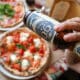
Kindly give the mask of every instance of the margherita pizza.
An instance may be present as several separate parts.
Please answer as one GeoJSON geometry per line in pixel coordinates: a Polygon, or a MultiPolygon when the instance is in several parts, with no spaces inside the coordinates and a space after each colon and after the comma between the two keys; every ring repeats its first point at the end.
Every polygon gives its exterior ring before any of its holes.
{"type": "Polygon", "coordinates": [[[0,28],[8,28],[12,27],[22,21],[22,20],[24,16],[24,6],[22,2],[21,1],[11,0],[0,0],[0,28]]]}
{"type": "Polygon", "coordinates": [[[26,28],[19,28],[18,30],[11,32],[6,35],[4,36],[6,37],[3,37],[0,43],[1,43],[0,46],[0,57],[3,61],[2,65],[6,68],[5,69],[9,70],[11,72],[16,75],[25,76],[29,76],[34,74],[42,70],[46,65],[49,59],[49,47],[46,41],[28,29],[26,28]]]}

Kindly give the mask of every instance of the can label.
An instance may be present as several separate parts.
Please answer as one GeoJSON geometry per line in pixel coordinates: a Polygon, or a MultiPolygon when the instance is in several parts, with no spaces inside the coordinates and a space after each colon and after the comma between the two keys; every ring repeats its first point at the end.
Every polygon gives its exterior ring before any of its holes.
{"type": "Polygon", "coordinates": [[[55,31],[54,32],[54,27],[57,22],[56,23],[52,21],[51,21],[49,17],[43,15],[43,14],[37,12],[33,12],[28,16],[27,20],[26,25],[27,23],[27,26],[39,35],[45,39],[45,40],[50,41],[53,39],[55,31]],[[54,25],[54,23],[55,23],[55,24],[54,25]]]}
{"type": "Polygon", "coordinates": [[[76,44],[74,48],[74,53],[76,53],[80,58],[80,42],[76,43],[76,44]]]}

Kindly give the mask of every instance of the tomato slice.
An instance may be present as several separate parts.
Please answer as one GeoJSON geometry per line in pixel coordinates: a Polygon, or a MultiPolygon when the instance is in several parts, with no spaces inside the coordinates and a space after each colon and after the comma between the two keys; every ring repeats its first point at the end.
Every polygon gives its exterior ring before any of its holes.
{"type": "Polygon", "coordinates": [[[3,48],[1,48],[0,51],[1,54],[0,55],[4,54],[5,53],[5,49],[3,48]]]}
{"type": "Polygon", "coordinates": [[[18,34],[17,34],[13,36],[14,41],[17,43],[19,42],[20,35],[18,34]]]}
{"type": "Polygon", "coordinates": [[[7,49],[10,51],[14,51],[15,49],[15,43],[11,43],[10,45],[7,45],[7,49]]]}
{"type": "Polygon", "coordinates": [[[19,18],[19,17],[17,12],[14,16],[14,17],[17,21],[19,18]]]}
{"type": "Polygon", "coordinates": [[[8,63],[10,62],[10,57],[8,56],[3,57],[5,58],[5,62],[8,63]]]}
{"type": "Polygon", "coordinates": [[[22,44],[22,45],[26,47],[30,46],[28,45],[30,44],[26,41],[20,43],[22,44]]]}
{"type": "Polygon", "coordinates": [[[43,57],[44,55],[44,49],[42,48],[40,48],[39,51],[40,56],[43,57]]]}
{"type": "Polygon", "coordinates": [[[34,53],[35,51],[36,53],[36,49],[34,45],[33,45],[29,47],[30,52],[34,53]]]}
{"type": "Polygon", "coordinates": [[[44,54],[44,49],[42,48],[40,48],[39,51],[40,54],[44,54]]]}
{"type": "Polygon", "coordinates": [[[12,68],[19,70],[21,70],[20,65],[21,64],[12,64],[12,68]]]}
{"type": "Polygon", "coordinates": [[[29,37],[28,40],[29,43],[32,43],[33,41],[33,37],[29,37]]]}
{"type": "Polygon", "coordinates": [[[17,49],[17,53],[21,54],[19,55],[22,56],[23,56],[24,52],[24,50],[22,49],[17,49]]]}

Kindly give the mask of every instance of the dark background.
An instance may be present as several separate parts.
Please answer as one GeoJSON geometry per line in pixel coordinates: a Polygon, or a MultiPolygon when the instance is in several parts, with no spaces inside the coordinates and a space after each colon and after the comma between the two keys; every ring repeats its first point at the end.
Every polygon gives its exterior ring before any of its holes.
{"type": "Polygon", "coordinates": [[[58,78],[58,80],[80,80],[80,74],[79,74],[74,71],[70,69],[67,71],[58,78]]]}

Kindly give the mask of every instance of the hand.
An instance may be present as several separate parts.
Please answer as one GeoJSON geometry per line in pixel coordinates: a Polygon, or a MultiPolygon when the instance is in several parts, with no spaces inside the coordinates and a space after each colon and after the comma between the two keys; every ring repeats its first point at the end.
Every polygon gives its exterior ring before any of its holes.
{"type": "Polygon", "coordinates": [[[66,30],[73,30],[74,32],[73,33],[69,33],[65,35],[64,35],[63,39],[66,41],[70,42],[75,41],[80,41],[80,18],[73,18],[71,19],[70,19],[54,27],[54,29],[58,32],[60,32],[66,30]]]}
{"type": "MultiPolygon", "coordinates": [[[[65,30],[73,30],[73,32],[71,33],[66,34],[63,37],[64,40],[68,42],[72,42],[72,41],[80,41],[80,18],[73,18],[68,20],[67,21],[63,22],[53,28],[58,32],[60,32],[65,30]]],[[[73,52],[70,49],[67,49],[65,50],[65,53],[68,53],[66,55],[67,56],[67,63],[68,63],[68,67],[72,68],[74,70],[77,72],[80,73],[80,62],[78,60],[75,54],[73,54],[73,52]],[[75,62],[75,64],[72,63],[75,62]],[[77,60],[77,61],[76,60],[77,60]],[[76,61],[76,62],[75,61],[76,61]],[[78,62],[77,61],[78,61],[78,62]]],[[[79,59],[80,59],[80,58],[79,59]]]]}

